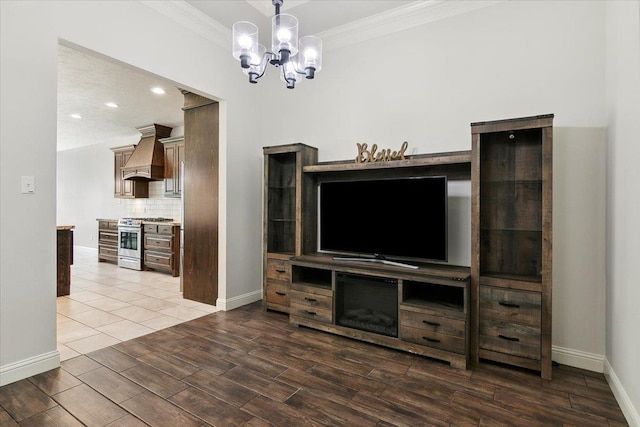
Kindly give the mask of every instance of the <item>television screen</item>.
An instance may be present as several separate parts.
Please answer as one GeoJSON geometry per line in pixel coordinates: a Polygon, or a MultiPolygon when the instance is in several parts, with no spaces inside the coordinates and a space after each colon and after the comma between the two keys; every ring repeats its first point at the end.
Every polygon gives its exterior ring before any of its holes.
{"type": "Polygon", "coordinates": [[[447,261],[447,176],[431,177],[324,182],[320,183],[320,202],[319,242],[320,251],[334,253],[404,260],[422,260],[447,261]]]}

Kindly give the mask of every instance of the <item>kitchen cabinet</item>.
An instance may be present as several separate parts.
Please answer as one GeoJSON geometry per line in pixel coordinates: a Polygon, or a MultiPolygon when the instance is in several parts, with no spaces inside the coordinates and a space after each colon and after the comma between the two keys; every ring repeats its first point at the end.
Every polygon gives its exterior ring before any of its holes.
{"type": "Polygon", "coordinates": [[[98,219],[98,262],[109,262],[117,264],[118,260],[118,220],[114,219],[98,219]]]}
{"type": "Polygon", "coordinates": [[[110,148],[114,153],[114,198],[149,198],[148,181],[143,181],[126,180],[122,178],[121,168],[127,163],[137,145],[131,145],[110,148]]]}
{"type": "Polygon", "coordinates": [[[180,226],[173,224],[143,224],[144,248],[144,266],[145,270],[149,269],[166,272],[171,274],[175,277],[179,276],[180,268],[179,252],[180,244],[180,226]]]}
{"type": "Polygon", "coordinates": [[[184,136],[178,136],[180,137],[162,138],[158,140],[164,145],[164,193],[165,197],[181,197],[182,191],[181,170],[181,166],[184,159],[185,146],[184,141],[184,136]]]}

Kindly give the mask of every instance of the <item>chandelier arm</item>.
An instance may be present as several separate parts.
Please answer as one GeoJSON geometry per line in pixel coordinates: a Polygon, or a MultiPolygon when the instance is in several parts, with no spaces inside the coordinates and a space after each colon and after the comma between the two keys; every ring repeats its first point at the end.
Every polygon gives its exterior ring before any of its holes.
{"type": "Polygon", "coordinates": [[[267,71],[267,64],[269,61],[268,57],[273,57],[276,55],[272,52],[265,52],[262,56],[262,61],[260,61],[260,68],[262,71],[257,77],[256,75],[256,80],[257,80],[263,76],[267,71]]]}
{"type": "Polygon", "coordinates": [[[305,75],[306,73],[304,70],[302,71],[299,70],[297,66],[297,61],[290,61],[291,64],[294,71],[298,74],[305,75]]]}
{"type": "Polygon", "coordinates": [[[268,56],[273,55],[273,53],[271,52],[265,52],[265,54],[263,56],[261,63],[259,64],[262,71],[261,72],[256,78],[256,80],[261,78],[265,73],[267,68],[268,56]]]}

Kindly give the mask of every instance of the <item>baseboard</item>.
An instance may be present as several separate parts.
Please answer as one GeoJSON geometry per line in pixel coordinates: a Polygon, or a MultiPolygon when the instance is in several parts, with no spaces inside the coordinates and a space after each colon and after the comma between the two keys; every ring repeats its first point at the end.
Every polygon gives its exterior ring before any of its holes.
{"type": "Polygon", "coordinates": [[[248,293],[227,299],[222,299],[218,298],[216,302],[216,307],[223,311],[228,311],[254,302],[262,299],[262,290],[256,290],[248,293]]]}
{"type": "Polygon", "coordinates": [[[640,415],[637,408],[634,407],[633,403],[621,383],[612,367],[605,357],[604,364],[604,374],[611,389],[630,427],[640,427],[640,415]]]}
{"type": "Polygon", "coordinates": [[[597,354],[585,352],[573,349],[565,348],[557,346],[552,346],[552,360],[561,364],[583,369],[595,372],[602,373],[604,372],[604,356],[597,354]]]}
{"type": "Polygon", "coordinates": [[[58,350],[50,352],[9,364],[0,367],[0,387],[41,373],[60,367],[60,356],[58,350]]]}

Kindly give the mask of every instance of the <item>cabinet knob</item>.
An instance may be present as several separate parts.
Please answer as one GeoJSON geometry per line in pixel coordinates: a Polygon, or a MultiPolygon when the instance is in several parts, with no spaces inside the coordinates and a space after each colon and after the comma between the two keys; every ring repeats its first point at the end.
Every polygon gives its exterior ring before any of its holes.
{"type": "Polygon", "coordinates": [[[286,294],[286,293],[278,291],[275,292],[275,293],[280,296],[285,296],[286,294]]]}
{"type": "Polygon", "coordinates": [[[304,299],[309,302],[317,302],[317,300],[313,298],[311,298],[305,297],[304,299]]]}
{"type": "Polygon", "coordinates": [[[312,311],[305,311],[307,314],[315,316],[317,313],[312,311]]]}
{"type": "Polygon", "coordinates": [[[427,337],[421,337],[425,340],[429,342],[435,343],[439,343],[440,341],[439,339],[435,339],[427,337]]]}
{"type": "Polygon", "coordinates": [[[513,342],[518,342],[520,341],[519,338],[514,337],[510,337],[500,334],[498,337],[505,340],[513,342]]]}
{"type": "Polygon", "coordinates": [[[423,320],[423,324],[424,323],[428,325],[437,327],[440,326],[440,323],[430,321],[426,320],[423,320]]]}

